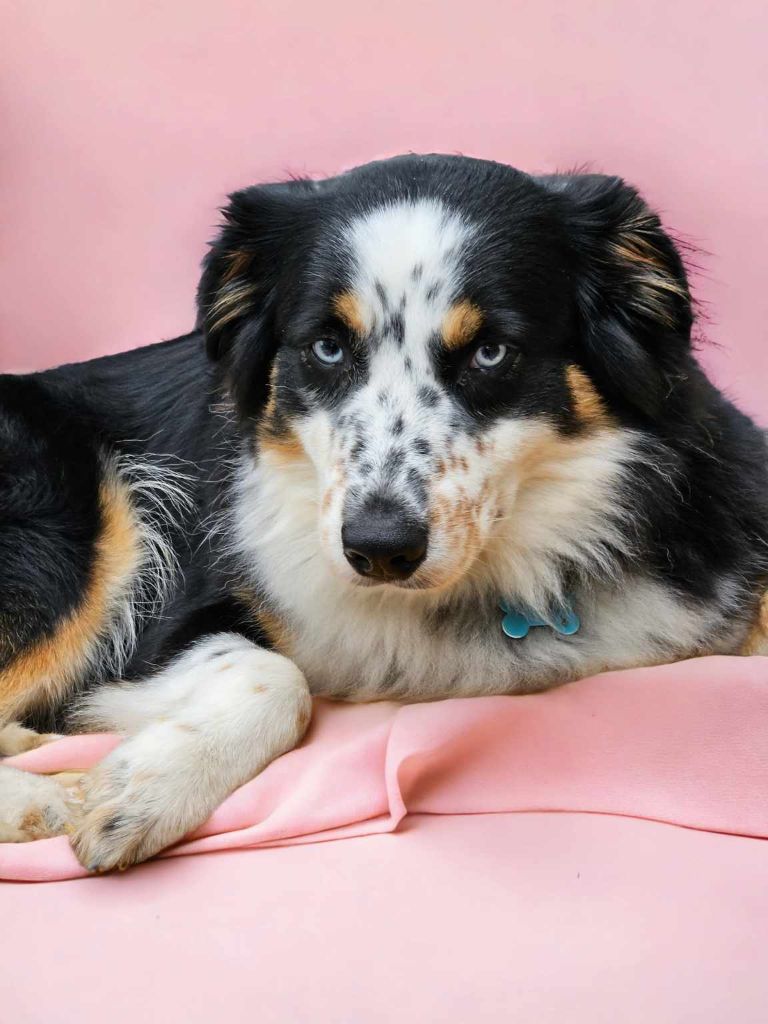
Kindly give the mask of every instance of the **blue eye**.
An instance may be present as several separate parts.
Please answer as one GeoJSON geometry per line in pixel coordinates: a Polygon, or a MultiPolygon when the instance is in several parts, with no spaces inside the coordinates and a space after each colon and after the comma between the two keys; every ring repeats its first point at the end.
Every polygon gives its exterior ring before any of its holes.
{"type": "Polygon", "coordinates": [[[343,347],[333,340],[327,338],[323,338],[313,343],[311,347],[311,351],[313,355],[318,361],[324,365],[336,365],[342,362],[344,357],[344,351],[343,347]]]}
{"type": "Polygon", "coordinates": [[[470,367],[477,369],[492,369],[500,365],[506,357],[508,350],[508,346],[503,344],[489,344],[478,347],[470,363],[470,367]]]}

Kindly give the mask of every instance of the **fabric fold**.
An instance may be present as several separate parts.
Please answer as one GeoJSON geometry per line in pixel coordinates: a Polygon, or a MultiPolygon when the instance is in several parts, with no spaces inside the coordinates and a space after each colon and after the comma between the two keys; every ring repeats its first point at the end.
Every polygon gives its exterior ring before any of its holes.
{"type": "MultiPolygon", "coordinates": [[[[394,830],[408,813],[451,814],[528,811],[590,812],[645,818],[699,829],[768,839],[768,658],[710,657],[664,666],[607,673],[544,693],[517,697],[483,697],[405,706],[392,704],[348,705],[317,701],[311,730],[301,747],[283,756],[226,800],[197,832],[161,856],[170,857],[235,848],[319,842],[394,830]]],[[[28,844],[0,844],[0,878],[10,880],[54,880],[84,876],[64,836],[28,844]]],[[[26,770],[47,773],[91,767],[115,746],[116,736],[70,737],[4,762],[26,770]]]]}

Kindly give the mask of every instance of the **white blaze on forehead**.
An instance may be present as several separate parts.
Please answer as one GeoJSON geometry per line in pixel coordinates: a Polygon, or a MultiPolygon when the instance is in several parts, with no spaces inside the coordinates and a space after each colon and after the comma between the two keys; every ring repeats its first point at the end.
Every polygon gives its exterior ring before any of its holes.
{"type": "MultiPolygon", "coordinates": [[[[474,231],[471,225],[436,199],[388,201],[349,222],[343,243],[350,257],[352,273],[349,288],[369,339],[365,380],[343,403],[340,411],[349,418],[336,435],[332,462],[341,466],[353,502],[363,503],[368,495],[381,493],[424,514],[430,461],[445,445],[449,437],[451,406],[436,376],[431,349],[435,338],[441,334],[446,315],[460,294],[462,266],[474,231]]],[[[457,431],[452,429],[454,443],[458,440],[457,431]]]]}
{"type": "Polygon", "coordinates": [[[470,226],[435,198],[386,203],[350,222],[348,239],[354,264],[352,288],[359,300],[369,329],[384,313],[382,295],[389,311],[397,311],[405,298],[403,314],[406,338],[414,340],[422,338],[440,327],[444,315],[458,287],[462,252],[471,235],[470,226]]]}

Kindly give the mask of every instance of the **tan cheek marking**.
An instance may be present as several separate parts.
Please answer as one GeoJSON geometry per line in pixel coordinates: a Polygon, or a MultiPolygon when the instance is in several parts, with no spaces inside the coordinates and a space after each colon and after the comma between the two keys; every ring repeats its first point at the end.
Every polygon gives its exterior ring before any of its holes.
{"type": "Polygon", "coordinates": [[[101,532],[96,544],[89,582],[80,605],[60,622],[52,636],[39,641],[20,653],[0,674],[0,719],[12,717],[20,712],[46,700],[55,703],[64,697],[88,667],[89,659],[100,636],[109,623],[113,607],[139,564],[141,549],[136,517],[125,488],[113,479],[103,482],[100,494],[102,522],[101,532]]]}
{"type": "Polygon", "coordinates": [[[353,292],[343,292],[336,295],[332,302],[332,308],[341,321],[352,331],[361,336],[368,332],[360,300],[353,292]]]}
{"type": "Polygon", "coordinates": [[[260,451],[268,451],[276,462],[292,462],[307,456],[297,435],[285,419],[281,419],[276,403],[275,392],[278,385],[277,376],[277,366],[273,364],[270,374],[270,394],[257,427],[257,443],[260,451]]]}
{"type": "Polygon", "coordinates": [[[760,599],[754,623],[749,633],[741,652],[744,655],[768,654],[768,591],[760,599]]]}
{"type": "Polygon", "coordinates": [[[482,323],[483,315],[480,309],[468,300],[464,300],[450,307],[443,320],[442,329],[443,344],[447,350],[459,349],[470,343],[477,333],[482,323]]]}
{"type": "Polygon", "coordinates": [[[266,434],[259,437],[259,450],[268,452],[272,458],[273,462],[286,464],[294,463],[298,460],[307,458],[306,453],[297,436],[292,431],[277,435],[266,434]]]}
{"type": "Polygon", "coordinates": [[[566,367],[566,379],[577,418],[585,425],[594,425],[606,422],[609,417],[603,401],[589,377],[576,365],[571,364],[566,367]]]}

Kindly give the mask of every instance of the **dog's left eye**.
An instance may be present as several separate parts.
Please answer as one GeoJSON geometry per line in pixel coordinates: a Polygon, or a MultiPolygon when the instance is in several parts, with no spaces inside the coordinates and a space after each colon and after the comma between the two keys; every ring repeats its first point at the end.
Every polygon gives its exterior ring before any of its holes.
{"type": "Polygon", "coordinates": [[[508,346],[503,344],[487,344],[479,347],[475,352],[470,364],[470,368],[481,369],[492,369],[500,365],[506,357],[508,352],[508,346]]]}
{"type": "Polygon", "coordinates": [[[321,364],[330,366],[340,364],[344,357],[344,350],[342,346],[333,340],[328,338],[323,338],[313,343],[311,347],[311,351],[313,355],[321,364]]]}

